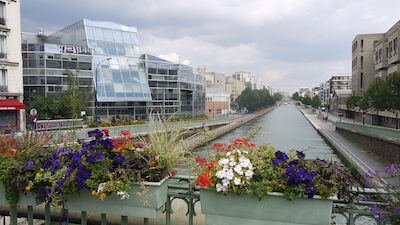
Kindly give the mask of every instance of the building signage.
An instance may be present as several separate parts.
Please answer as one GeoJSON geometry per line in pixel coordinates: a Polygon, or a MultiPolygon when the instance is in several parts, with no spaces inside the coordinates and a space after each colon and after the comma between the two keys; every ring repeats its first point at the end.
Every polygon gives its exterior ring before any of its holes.
{"type": "Polygon", "coordinates": [[[59,45],[59,49],[60,53],[80,54],[85,54],[89,55],[91,54],[91,50],[88,48],[82,47],[82,46],[64,45],[59,45]]]}

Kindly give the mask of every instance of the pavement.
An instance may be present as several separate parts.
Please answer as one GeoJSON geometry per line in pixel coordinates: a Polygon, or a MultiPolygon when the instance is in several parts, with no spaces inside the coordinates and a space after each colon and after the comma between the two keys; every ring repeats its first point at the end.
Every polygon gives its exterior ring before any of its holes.
{"type": "Polygon", "coordinates": [[[358,172],[363,176],[367,173],[373,174],[374,180],[373,182],[379,186],[385,186],[389,184],[394,185],[399,185],[399,179],[390,177],[385,174],[385,169],[388,164],[384,162],[375,155],[367,150],[361,146],[353,142],[339,133],[335,131],[335,122],[339,119],[333,115],[328,115],[328,121],[323,121],[321,115],[319,118],[317,113],[313,112],[309,109],[298,107],[298,108],[308,120],[319,132],[337,151],[347,162],[355,166],[358,172]]]}

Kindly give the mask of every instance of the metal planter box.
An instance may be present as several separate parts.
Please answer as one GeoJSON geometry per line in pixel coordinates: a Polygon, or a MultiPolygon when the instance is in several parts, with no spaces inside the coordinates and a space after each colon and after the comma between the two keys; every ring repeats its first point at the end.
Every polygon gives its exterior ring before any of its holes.
{"type": "Polygon", "coordinates": [[[333,199],[322,199],[317,197],[312,199],[300,198],[290,201],[285,198],[281,193],[270,193],[267,198],[260,200],[255,197],[246,194],[238,195],[234,193],[230,193],[226,195],[210,190],[200,190],[200,196],[202,212],[205,216],[207,225],[260,225],[264,224],[273,225],[330,225],[333,199]]]}
{"type": "Polygon", "coordinates": [[[70,210],[100,213],[113,214],[125,216],[129,216],[149,218],[156,218],[162,211],[167,199],[168,186],[166,182],[168,178],[164,178],[161,182],[144,182],[145,188],[144,190],[139,184],[135,184],[128,192],[130,196],[129,199],[121,200],[120,197],[115,194],[110,195],[106,199],[102,200],[90,195],[88,191],[83,192],[79,195],[69,196],[65,204],[65,208],[70,210]]]}
{"type": "MultiPolygon", "coordinates": [[[[145,182],[144,185],[145,189],[138,184],[134,184],[128,192],[130,196],[129,199],[121,200],[120,197],[115,194],[110,195],[106,199],[101,200],[93,196],[87,191],[83,191],[79,194],[68,196],[65,205],[65,209],[76,211],[84,211],[94,213],[99,213],[112,214],[124,216],[128,216],[148,218],[156,218],[162,211],[167,200],[167,195],[168,187],[167,183],[168,177],[159,182],[145,182]]],[[[26,195],[20,194],[18,206],[37,206],[35,198],[32,194],[26,195]]],[[[1,185],[0,190],[0,205],[4,205],[8,204],[5,196],[4,189],[1,185]]]]}

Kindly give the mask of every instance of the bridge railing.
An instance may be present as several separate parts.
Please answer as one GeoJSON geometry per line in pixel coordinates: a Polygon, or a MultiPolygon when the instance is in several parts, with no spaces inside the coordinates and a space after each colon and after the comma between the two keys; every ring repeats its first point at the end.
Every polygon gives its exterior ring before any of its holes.
{"type": "MultiPolygon", "coordinates": [[[[200,196],[199,191],[193,185],[194,178],[189,176],[182,176],[178,177],[174,177],[168,181],[168,196],[167,201],[164,207],[163,216],[155,220],[151,220],[147,218],[129,218],[130,221],[135,220],[136,224],[142,224],[146,225],[150,224],[165,225],[188,225],[201,225],[205,224],[204,219],[199,211],[200,196]]],[[[24,224],[33,225],[35,219],[43,220],[45,225],[49,225],[53,222],[62,219],[67,223],[73,223],[85,225],[88,224],[99,224],[103,225],[110,224],[120,224],[124,225],[128,224],[128,216],[109,215],[104,213],[100,215],[89,215],[89,212],[84,211],[80,212],[72,212],[55,210],[48,205],[42,206],[30,206],[23,208],[12,208],[2,205],[0,208],[0,216],[3,216],[3,225],[7,224],[14,225],[21,224],[21,219],[27,222],[24,224]]],[[[389,194],[383,190],[365,189],[353,189],[352,192],[357,198],[348,201],[340,200],[335,200],[333,204],[332,212],[334,224],[344,224],[348,225],[363,224],[368,225],[372,224],[383,225],[388,225],[393,224],[390,220],[394,218],[400,218],[400,214],[384,213],[385,219],[381,220],[377,219],[375,214],[371,211],[371,207],[375,205],[385,206],[386,203],[378,200],[374,197],[389,194]],[[366,199],[367,196],[374,201],[366,199]]]]}

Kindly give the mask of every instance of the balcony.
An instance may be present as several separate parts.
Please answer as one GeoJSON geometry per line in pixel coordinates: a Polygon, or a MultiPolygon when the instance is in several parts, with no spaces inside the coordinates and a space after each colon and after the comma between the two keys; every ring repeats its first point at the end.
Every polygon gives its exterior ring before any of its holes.
{"type": "Polygon", "coordinates": [[[6,26],[4,25],[6,25],[6,21],[5,18],[0,18],[0,25],[6,26]]]}

